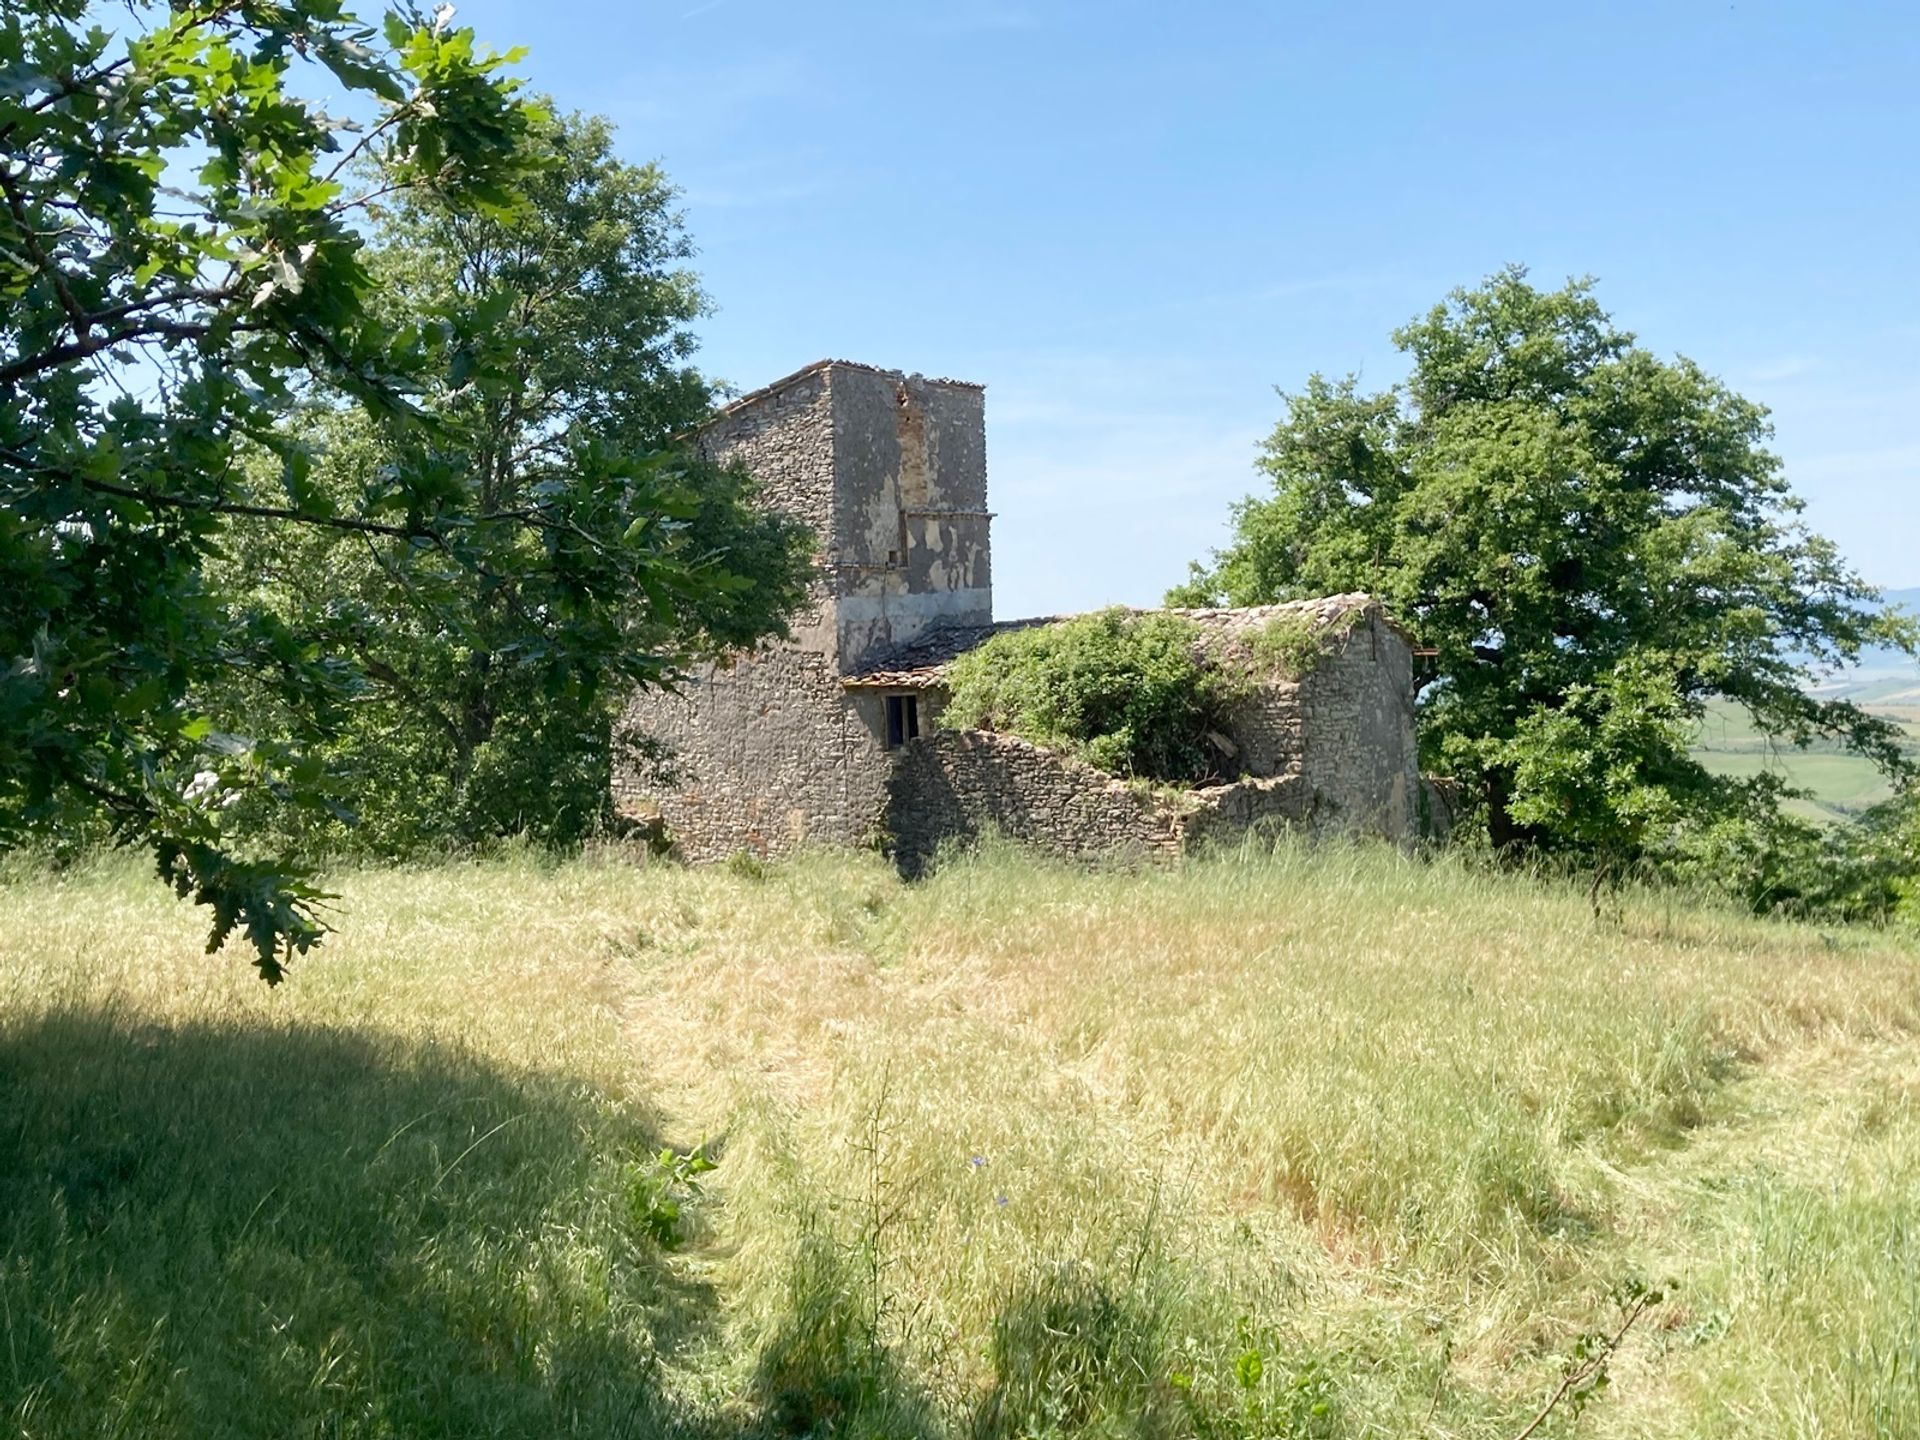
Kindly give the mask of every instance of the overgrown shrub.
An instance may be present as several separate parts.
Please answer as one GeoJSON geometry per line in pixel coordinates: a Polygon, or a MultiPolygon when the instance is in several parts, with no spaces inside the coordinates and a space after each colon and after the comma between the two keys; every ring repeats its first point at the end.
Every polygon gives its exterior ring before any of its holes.
{"type": "Polygon", "coordinates": [[[1199,781],[1216,774],[1222,757],[1208,745],[1207,733],[1222,730],[1228,709],[1248,683],[1245,676],[1205,661],[1198,627],[1185,618],[1163,614],[1136,615],[1116,607],[1063,622],[1000,634],[955,662],[949,677],[953,698],[940,717],[944,727],[997,730],[1070,753],[1112,774],[1178,783],[1199,781]]]}
{"type": "Polygon", "coordinates": [[[1751,803],[1709,824],[1678,833],[1669,847],[1653,856],[1655,872],[1731,895],[1756,914],[1774,914],[1823,923],[1920,922],[1920,789],[1877,807],[1852,824],[1821,828],[1779,809],[1787,790],[1775,776],[1749,783],[1751,803]]]}
{"type": "Polygon", "coordinates": [[[1247,651],[1255,670],[1272,678],[1297,680],[1310,671],[1328,652],[1331,642],[1347,634],[1360,619],[1363,612],[1357,609],[1348,611],[1329,624],[1296,612],[1279,614],[1253,632],[1246,640],[1247,651]]]}

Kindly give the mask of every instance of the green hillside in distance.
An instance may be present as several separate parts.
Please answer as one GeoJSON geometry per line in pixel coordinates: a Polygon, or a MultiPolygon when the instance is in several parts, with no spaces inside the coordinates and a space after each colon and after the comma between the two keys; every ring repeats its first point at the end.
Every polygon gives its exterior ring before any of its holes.
{"type": "MultiPolygon", "coordinates": [[[[1782,775],[1790,785],[1808,792],[1807,798],[1789,803],[1791,812],[1826,823],[1846,822],[1893,795],[1886,779],[1869,760],[1845,752],[1833,741],[1818,741],[1804,749],[1783,745],[1758,732],[1743,708],[1728,700],[1711,705],[1694,752],[1715,773],[1743,777],[1769,771],[1782,775]]],[[[1909,736],[1909,753],[1920,760],[1920,666],[1910,675],[1855,672],[1822,692],[1844,694],[1875,714],[1882,714],[1901,724],[1909,736]]]]}

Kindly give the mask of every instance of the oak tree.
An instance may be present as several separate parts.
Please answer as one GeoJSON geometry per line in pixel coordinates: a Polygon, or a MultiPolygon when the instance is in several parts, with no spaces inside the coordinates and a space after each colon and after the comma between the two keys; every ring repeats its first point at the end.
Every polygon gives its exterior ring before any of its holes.
{"type": "Polygon", "coordinates": [[[1613,324],[1586,281],[1543,291],[1516,266],[1460,291],[1394,335],[1411,362],[1408,380],[1379,393],[1317,375],[1292,396],[1260,459],[1272,489],[1235,507],[1233,541],[1174,595],[1186,603],[1254,604],[1362,588],[1376,592],[1431,651],[1418,726],[1425,768],[1457,778],[1496,848],[1571,851],[1611,863],[1642,853],[1680,827],[1753,804],[1753,787],[1710,774],[1688,751],[1707,703],[1722,696],[1743,706],[1761,732],[1791,745],[1826,736],[1898,773],[1905,768],[1897,729],[1850,703],[1808,693],[1809,667],[1844,664],[1872,643],[1915,647],[1914,625],[1882,612],[1877,593],[1805,524],[1770,440],[1767,412],[1684,358],[1661,359],[1613,324]]]}
{"type": "Polygon", "coordinates": [[[335,805],[323,749],[377,682],[371,658],[332,628],[233,582],[229,553],[243,524],[277,538],[286,568],[302,563],[301,535],[374,544],[413,592],[422,629],[457,636],[512,614],[518,634],[502,643],[552,686],[657,681],[674,667],[673,653],[627,639],[672,635],[674,615],[750,585],[692,533],[700,507],[672,454],[626,452],[582,428],[565,435],[566,462],[509,494],[477,468],[471,418],[446,395],[499,393],[511,354],[508,297],[394,309],[368,249],[373,206],[415,204],[471,223],[509,224],[550,159],[543,111],[517,94],[507,64],[439,10],[398,9],[367,26],[333,0],[213,0],[129,8],[119,33],[91,23],[87,0],[25,0],[0,14],[0,844],[103,827],[150,847],[165,880],[213,910],[212,946],[243,932],[269,982],[324,933],[313,880],[285,856],[250,841],[235,801],[264,788],[295,804],[335,805]],[[236,675],[273,690],[288,724],[276,735],[255,737],[218,729],[205,703],[236,675]],[[347,418],[383,459],[336,484],[295,413],[315,405],[347,418]]]}
{"type": "MultiPolygon", "coordinates": [[[[682,441],[713,409],[714,387],[693,365],[693,324],[709,307],[687,263],[693,249],[659,168],[620,161],[606,120],[572,115],[540,124],[537,139],[547,163],[525,183],[525,203],[506,216],[473,213],[412,192],[378,205],[366,260],[378,284],[374,306],[399,326],[422,314],[454,317],[462,331],[487,337],[481,362],[433,378],[415,402],[442,421],[441,459],[465,476],[480,512],[505,516],[542,507],[581,522],[580,530],[521,530],[518,548],[497,550],[474,602],[450,611],[446,593],[465,584],[460,557],[388,536],[311,531],[292,547],[262,521],[238,526],[222,578],[331,651],[351,656],[365,681],[345,722],[323,749],[352,826],[310,809],[249,801],[249,816],[320,847],[393,855],[514,835],[568,844],[610,822],[610,775],[617,755],[645,750],[649,737],[625,734],[618,720],[631,684],[659,683],[693,660],[719,656],[781,631],[809,573],[813,540],[796,521],[756,505],[749,476],[702,460],[682,441]],[[638,592],[580,599],[571,592],[595,563],[587,541],[616,531],[644,549],[638,592]],[[667,592],[659,563],[668,552],[698,581],[667,592]],[[613,508],[590,524],[587,508],[602,501],[613,508]]],[[[322,396],[293,422],[315,457],[311,483],[344,503],[406,458],[405,446],[356,407],[322,396]]],[[[268,687],[238,676],[217,709],[250,735],[282,735],[297,722],[268,687]]]]}

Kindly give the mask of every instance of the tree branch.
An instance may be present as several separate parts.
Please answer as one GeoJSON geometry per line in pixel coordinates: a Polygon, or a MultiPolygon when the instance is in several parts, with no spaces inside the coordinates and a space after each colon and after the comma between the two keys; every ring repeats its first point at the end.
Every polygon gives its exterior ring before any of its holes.
{"type": "Polygon", "coordinates": [[[1614,1354],[1632,1326],[1659,1297],[1658,1292],[1649,1292],[1640,1296],[1614,1333],[1604,1341],[1598,1352],[1570,1369],[1560,1385],[1530,1423],[1515,1436],[1513,1440],[1528,1440],[1537,1433],[1556,1407],[1579,1385],[1593,1378],[1614,1354]]]}
{"type": "Polygon", "coordinates": [[[443,538],[433,527],[396,525],[354,517],[326,516],[285,507],[268,506],[215,498],[170,494],[58,470],[35,461],[11,449],[0,450],[0,456],[25,470],[65,475],[87,489],[159,507],[285,521],[345,532],[380,535],[400,539],[428,539],[440,543],[443,538]]]}
{"type": "Polygon", "coordinates": [[[390,688],[397,700],[406,704],[444,730],[454,744],[456,752],[464,760],[470,753],[471,747],[462,731],[444,711],[421,695],[416,687],[391,666],[372,654],[363,643],[356,641],[354,648],[365,674],[390,688]]]}
{"type": "Polygon", "coordinates": [[[69,287],[66,276],[57,263],[40,244],[17,184],[18,178],[10,168],[0,167],[0,192],[4,192],[9,210],[18,225],[22,241],[35,264],[46,274],[79,341],[86,342],[91,325],[88,315],[69,287]]]}
{"type": "MultiPolygon", "coordinates": [[[[120,345],[151,338],[200,339],[211,333],[214,328],[210,323],[148,320],[140,324],[92,334],[31,356],[22,357],[0,367],[0,385],[10,385],[17,381],[94,355],[120,345]]],[[[237,321],[232,329],[237,333],[256,333],[265,327],[237,321]]]]}

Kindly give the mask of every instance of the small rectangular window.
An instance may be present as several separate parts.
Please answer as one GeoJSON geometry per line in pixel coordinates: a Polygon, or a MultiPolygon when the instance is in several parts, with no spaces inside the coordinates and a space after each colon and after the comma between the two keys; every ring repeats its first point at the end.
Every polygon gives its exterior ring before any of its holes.
{"type": "Polygon", "coordinates": [[[919,737],[917,706],[917,697],[912,695],[890,695],[886,697],[887,749],[899,749],[905,742],[919,737]]]}

